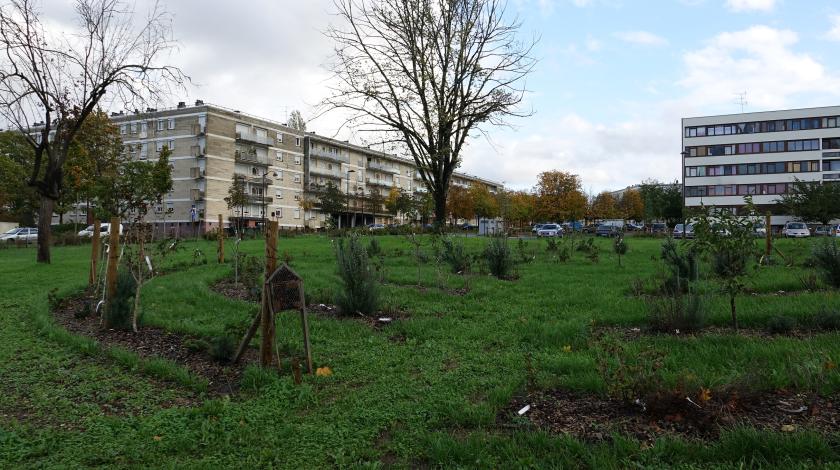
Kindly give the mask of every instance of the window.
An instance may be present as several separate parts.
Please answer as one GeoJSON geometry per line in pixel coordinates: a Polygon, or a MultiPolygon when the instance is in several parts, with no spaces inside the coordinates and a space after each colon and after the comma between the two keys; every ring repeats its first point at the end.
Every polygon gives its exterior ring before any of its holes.
{"type": "Polygon", "coordinates": [[[169,140],[168,143],[168,149],[170,150],[174,150],[175,146],[175,140],[169,140]]]}
{"type": "Polygon", "coordinates": [[[276,161],[281,162],[283,162],[283,153],[280,151],[276,151],[275,156],[276,161]]]}
{"type": "Polygon", "coordinates": [[[300,165],[301,163],[301,157],[296,155],[294,161],[295,165],[300,165]]]}
{"type": "Polygon", "coordinates": [[[275,195],[277,199],[283,199],[283,195],[282,190],[276,190],[275,195]]]}
{"type": "Polygon", "coordinates": [[[294,218],[296,219],[300,219],[300,209],[295,209],[294,212],[294,218]]]}
{"type": "Polygon", "coordinates": [[[276,135],[276,141],[278,144],[282,144],[283,142],[283,135],[281,132],[277,132],[276,135]]]}
{"type": "Polygon", "coordinates": [[[294,200],[296,201],[300,201],[301,199],[301,195],[298,193],[297,192],[294,196],[294,200]]]}
{"type": "Polygon", "coordinates": [[[156,150],[157,152],[161,152],[164,144],[163,141],[157,141],[156,144],[156,150]]]}
{"type": "Polygon", "coordinates": [[[296,174],[294,177],[294,181],[295,183],[299,183],[301,180],[301,179],[300,175],[296,174]]]}
{"type": "Polygon", "coordinates": [[[122,124],[120,127],[120,134],[125,135],[127,132],[127,126],[126,124],[122,124]]]}
{"type": "Polygon", "coordinates": [[[276,208],[275,211],[275,218],[282,218],[283,216],[283,209],[281,208],[276,208]]]}
{"type": "Polygon", "coordinates": [[[164,130],[164,121],[161,119],[157,121],[157,131],[160,131],[164,130]]]}
{"type": "Polygon", "coordinates": [[[301,145],[301,141],[300,137],[296,137],[295,140],[295,145],[298,147],[302,146],[301,145]]]}
{"type": "Polygon", "coordinates": [[[276,177],[277,180],[282,181],[283,179],[283,172],[282,170],[278,170],[275,172],[277,176],[276,177]]]}
{"type": "Polygon", "coordinates": [[[173,118],[169,118],[167,124],[167,128],[170,130],[174,130],[175,128],[175,119],[173,118]]]}
{"type": "Polygon", "coordinates": [[[137,132],[137,124],[136,122],[132,122],[130,126],[131,132],[132,134],[136,134],[137,132]]]}

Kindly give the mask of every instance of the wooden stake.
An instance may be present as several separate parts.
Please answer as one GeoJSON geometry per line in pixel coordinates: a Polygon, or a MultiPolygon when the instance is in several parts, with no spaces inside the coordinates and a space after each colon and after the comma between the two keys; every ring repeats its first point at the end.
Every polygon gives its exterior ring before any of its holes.
{"type": "Polygon", "coordinates": [[[765,237],[766,244],[765,251],[765,256],[768,257],[771,255],[772,251],[771,223],[771,216],[768,212],[765,217],[765,228],[766,232],[765,237]]]}
{"type": "Polygon", "coordinates": [[[251,324],[245,334],[232,360],[233,363],[237,363],[240,359],[251,340],[255,334],[257,330],[260,325],[262,316],[262,312],[258,312],[255,316],[251,324]]]}
{"type": "Polygon", "coordinates": [[[107,312],[116,293],[116,289],[119,257],[119,233],[120,221],[119,217],[112,217],[110,223],[110,235],[109,242],[108,261],[106,275],[106,298],[107,302],[105,307],[104,316],[105,320],[103,324],[106,329],[111,327],[110,323],[107,318],[107,312]]]}
{"type": "MultiPolygon", "coordinates": [[[[273,350],[275,335],[273,315],[269,306],[267,286],[264,282],[262,291],[261,300],[262,317],[261,320],[261,345],[260,349],[261,365],[264,367],[270,367],[274,357],[273,350]]],[[[268,225],[268,229],[265,239],[265,251],[266,263],[265,278],[267,279],[276,269],[277,233],[278,229],[278,225],[277,221],[271,221],[268,225]]]]}
{"type": "Polygon", "coordinates": [[[307,374],[313,374],[313,367],[309,332],[308,319],[304,294],[303,283],[302,280],[299,288],[300,296],[300,305],[302,330],[303,330],[304,347],[307,365],[307,374]]]}
{"type": "Polygon", "coordinates": [[[218,218],[219,223],[218,232],[218,260],[219,264],[224,264],[224,234],[223,215],[219,213],[218,218]]]}
{"type": "Polygon", "coordinates": [[[94,232],[92,235],[91,246],[92,244],[89,280],[89,286],[92,287],[96,285],[97,269],[99,256],[100,234],[100,223],[98,218],[94,216],[93,222],[94,232]]]}

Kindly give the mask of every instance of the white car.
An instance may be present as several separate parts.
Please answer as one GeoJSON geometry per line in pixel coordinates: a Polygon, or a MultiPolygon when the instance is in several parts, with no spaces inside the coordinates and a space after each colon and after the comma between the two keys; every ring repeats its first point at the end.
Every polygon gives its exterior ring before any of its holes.
{"type": "Polygon", "coordinates": [[[788,222],[784,227],[782,233],[785,237],[800,238],[808,237],[811,235],[810,231],[805,223],[799,222],[788,222]]]}
{"type": "Polygon", "coordinates": [[[562,237],[563,233],[563,230],[561,226],[557,224],[544,224],[537,232],[537,237],[562,237]]]}
{"type": "MultiPolygon", "coordinates": [[[[88,238],[92,237],[95,231],[93,225],[89,225],[89,226],[82,230],[77,233],[78,237],[88,238]]],[[[99,236],[101,238],[110,236],[110,223],[100,223],[99,236]]],[[[123,233],[123,227],[121,223],[119,226],[119,234],[122,235],[123,233]]]]}
{"type": "Polygon", "coordinates": [[[829,234],[835,237],[840,237],[840,225],[838,225],[832,227],[832,233],[829,234]]]}
{"type": "Polygon", "coordinates": [[[38,237],[38,229],[36,228],[19,227],[10,230],[0,235],[0,241],[5,242],[25,241],[27,242],[36,241],[38,237]]]}

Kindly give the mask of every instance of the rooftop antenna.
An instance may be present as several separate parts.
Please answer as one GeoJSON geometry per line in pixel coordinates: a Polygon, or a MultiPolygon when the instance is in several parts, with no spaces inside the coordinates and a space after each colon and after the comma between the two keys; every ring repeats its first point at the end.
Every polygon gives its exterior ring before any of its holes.
{"type": "Polygon", "coordinates": [[[741,113],[745,112],[744,111],[745,106],[748,105],[747,96],[747,92],[745,91],[740,93],[736,93],[737,98],[736,99],[736,104],[740,105],[741,113]]]}

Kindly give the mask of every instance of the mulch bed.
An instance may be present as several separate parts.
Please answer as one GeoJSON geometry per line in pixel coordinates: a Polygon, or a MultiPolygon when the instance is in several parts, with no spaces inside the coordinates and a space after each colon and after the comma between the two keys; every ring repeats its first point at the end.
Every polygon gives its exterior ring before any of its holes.
{"type": "Polygon", "coordinates": [[[409,318],[409,313],[401,310],[385,310],[369,315],[355,314],[357,315],[346,315],[342,314],[338,306],[320,303],[318,304],[311,304],[307,306],[307,312],[314,314],[337,319],[356,320],[361,321],[367,324],[372,328],[378,330],[388,326],[397,320],[403,320],[409,318]]]}
{"type": "Polygon", "coordinates": [[[249,290],[241,283],[235,283],[232,278],[224,278],[210,286],[210,290],[215,292],[230,299],[253,302],[259,302],[259,297],[252,296],[249,290]]]}
{"type": "Polygon", "coordinates": [[[89,315],[83,318],[77,318],[77,312],[82,312],[89,299],[85,296],[74,296],[63,299],[53,313],[56,322],[71,332],[90,337],[107,346],[120,346],[133,351],[143,358],[165,358],[185,367],[193,373],[208,380],[208,390],[211,394],[222,395],[234,394],[238,392],[243,371],[247,364],[258,362],[258,351],[252,348],[247,349],[237,364],[223,364],[211,358],[207,352],[188,348],[187,344],[201,339],[193,336],[173,333],[157,327],[143,326],[138,333],[121,330],[105,330],[100,327],[100,321],[98,315],[89,315]]]}
{"type": "Polygon", "coordinates": [[[705,402],[676,395],[652,400],[653,404],[646,406],[640,402],[631,404],[597,395],[561,390],[536,392],[515,398],[497,415],[497,423],[503,427],[518,427],[529,425],[553,434],[568,434],[583,440],[593,442],[606,441],[615,433],[633,437],[644,442],[650,443],[661,437],[669,435],[701,439],[716,439],[721,430],[739,425],[774,431],[791,432],[807,429],[823,433],[837,432],[840,427],[840,397],[820,397],[783,391],[749,394],[723,393],[718,396],[713,392],[711,398],[705,402]],[[527,406],[531,407],[520,415],[520,411],[527,406]]]}

